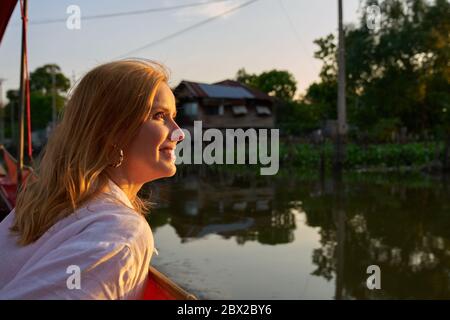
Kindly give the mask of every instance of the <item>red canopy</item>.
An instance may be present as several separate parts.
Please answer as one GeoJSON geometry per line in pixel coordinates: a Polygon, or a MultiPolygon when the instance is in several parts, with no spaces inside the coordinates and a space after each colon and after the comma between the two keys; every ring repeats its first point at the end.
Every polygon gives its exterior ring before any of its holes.
{"type": "Polygon", "coordinates": [[[17,1],[18,0],[4,0],[0,1],[0,44],[2,39],[8,23],[16,5],[17,1]]]}

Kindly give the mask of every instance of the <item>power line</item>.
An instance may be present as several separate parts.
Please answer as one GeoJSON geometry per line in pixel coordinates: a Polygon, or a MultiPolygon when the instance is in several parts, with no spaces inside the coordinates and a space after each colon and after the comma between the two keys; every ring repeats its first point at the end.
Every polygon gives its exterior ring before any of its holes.
{"type": "MultiPolygon", "coordinates": [[[[278,2],[281,8],[283,13],[286,17],[289,23],[289,25],[296,39],[306,55],[308,55],[307,52],[307,50],[302,40],[301,39],[300,35],[297,30],[290,16],[283,3],[283,0],[279,0],[278,2]]],[[[313,71],[313,73],[316,71],[312,70],[311,65],[308,64],[310,71],[313,71]]]]}
{"type": "Polygon", "coordinates": [[[292,31],[297,40],[302,47],[302,48],[306,50],[304,47],[303,43],[299,34],[297,31],[295,26],[290,16],[283,3],[283,0],[279,0],[278,2],[282,10],[288,21],[292,31]]]}
{"type": "MultiPolygon", "coordinates": [[[[206,5],[214,3],[230,1],[231,0],[210,0],[208,1],[199,2],[188,4],[171,6],[156,8],[152,8],[143,10],[139,10],[123,12],[119,12],[107,14],[93,15],[82,16],[82,20],[93,20],[97,19],[110,18],[124,16],[145,14],[150,13],[168,11],[206,5]]],[[[49,19],[30,21],[29,24],[33,25],[52,24],[50,23],[67,22],[67,17],[65,18],[61,18],[49,19]]]]}
{"type": "Polygon", "coordinates": [[[201,26],[213,21],[225,15],[240,9],[249,5],[260,0],[249,0],[249,1],[225,11],[212,17],[206,19],[190,26],[168,35],[157,40],[151,42],[145,45],[132,50],[116,58],[123,58],[130,55],[153,46],[161,43],[167,40],[175,37],[201,26]]]}

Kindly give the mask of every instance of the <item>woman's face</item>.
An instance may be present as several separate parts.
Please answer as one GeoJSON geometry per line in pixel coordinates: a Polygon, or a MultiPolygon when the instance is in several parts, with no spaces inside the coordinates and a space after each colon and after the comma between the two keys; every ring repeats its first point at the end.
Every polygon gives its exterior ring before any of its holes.
{"type": "Polygon", "coordinates": [[[176,172],[175,159],[175,149],[177,142],[184,138],[183,133],[175,121],[176,112],[175,99],[171,90],[166,83],[161,83],[158,87],[153,103],[150,115],[147,121],[143,123],[136,138],[132,142],[127,149],[124,149],[124,158],[123,163],[118,169],[126,170],[126,176],[133,182],[139,184],[148,182],[156,179],[173,176],[176,172]]]}

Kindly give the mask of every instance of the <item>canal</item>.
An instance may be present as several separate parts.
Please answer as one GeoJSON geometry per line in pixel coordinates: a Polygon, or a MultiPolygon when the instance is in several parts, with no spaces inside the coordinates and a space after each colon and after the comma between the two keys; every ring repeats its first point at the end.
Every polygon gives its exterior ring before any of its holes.
{"type": "Polygon", "coordinates": [[[229,172],[214,173],[182,172],[175,177],[150,184],[142,193],[151,195],[156,204],[148,216],[159,254],[153,256],[151,263],[181,285],[203,299],[427,299],[450,298],[450,183],[446,178],[428,176],[418,173],[349,173],[340,178],[297,173],[293,170],[282,170],[277,176],[263,177],[256,174],[229,172]],[[381,289],[369,290],[366,284],[368,276],[367,268],[373,264],[380,268],[381,289]]]}

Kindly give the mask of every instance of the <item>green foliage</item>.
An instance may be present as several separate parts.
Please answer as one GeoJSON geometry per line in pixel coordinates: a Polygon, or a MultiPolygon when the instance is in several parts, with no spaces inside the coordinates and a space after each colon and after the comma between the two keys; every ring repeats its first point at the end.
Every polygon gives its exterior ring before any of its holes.
{"type": "Polygon", "coordinates": [[[336,58],[337,50],[337,46],[335,37],[332,33],[326,36],[327,37],[317,39],[313,42],[319,47],[319,50],[314,53],[315,58],[322,60],[323,65],[320,74],[321,80],[324,82],[329,82],[336,81],[337,73],[337,62],[336,58]]]}
{"type": "Polygon", "coordinates": [[[291,101],[294,97],[297,87],[296,81],[294,77],[290,72],[281,70],[273,70],[262,73],[258,75],[254,74],[249,74],[243,69],[239,69],[236,75],[236,80],[252,87],[260,90],[283,101],[291,101]]]}
{"type": "Polygon", "coordinates": [[[370,128],[368,137],[368,141],[381,141],[386,142],[392,140],[392,135],[397,132],[397,128],[399,128],[401,121],[397,118],[383,118],[378,121],[374,126],[370,128]]]}
{"type": "Polygon", "coordinates": [[[70,87],[70,80],[64,76],[59,66],[55,64],[48,64],[38,68],[30,74],[30,90],[34,92],[38,92],[44,95],[48,95],[52,94],[53,82],[53,73],[54,75],[55,88],[57,93],[66,92],[70,87]]]}
{"type": "MultiPolygon", "coordinates": [[[[52,120],[52,97],[49,95],[43,95],[39,92],[33,92],[31,95],[32,115],[31,119],[32,123],[32,129],[37,130],[46,128],[47,124],[52,120]]],[[[62,109],[65,101],[64,97],[57,95],[56,100],[57,112],[59,113],[62,109]]]]}
{"type": "Polygon", "coordinates": [[[337,119],[337,110],[336,106],[337,96],[337,81],[323,81],[320,83],[314,83],[309,87],[306,95],[304,99],[304,102],[310,105],[312,108],[317,110],[317,112],[321,118],[317,120],[333,119],[337,119]]]}
{"type": "MultiPolygon", "coordinates": [[[[430,2],[423,0],[368,0],[363,3],[360,24],[356,26],[345,26],[345,32],[348,123],[354,126],[368,129],[373,132],[382,132],[388,123],[395,124],[397,130],[401,127],[406,126],[409,132],[421,133],[425,131],[450,135],[450,69],[448,65],[450,58],[450,2],[443,0],[437,0],[430,2]],[[381,23],[379,30],[370,30],[366,24],[366,7],[374,4],[379,5],[381,10],[381,23]]],[[[321,81],[310,86],[305,97],[307,102],[322,110],[328,110],[324,115],[331,118],[336,118],[330,111],[336,109],[336,100],[337,46],[335,37],[331,34],[315,41],[319,48],[315,55],[323,64],[320,75],[321,81]]]]}
{"type": "MultiPolygon", "coordinates": [[[[381,167],[388,167],[421,166],[429,164],[435,158],[436,149],[443,146],[439,143],[410,143],[406,144],[385,144],[362,146],[355,144],[348,144],[346,148],[345,167],[351,169],[381,167]]],[[[290,145],[292,144],[281,144],[280,149],[280,159],[283,166],[294,166],[300,168],[318,168],[322,157],[326,167],[331,168],[334,150],[333,144],[327,143],[321,146],[306,144],[290,145]]]]}
{"type": "Polygon", "coordinates": [[[288,101],[279,106],[277,121],[278,121],[278,126],[283,134],[299,135],[306,134],[318,128],[318,124],[323,117],[322,110],[304,102],[296,100],[297,101],[288,101]]]}
{"type": "MultiPolygon", "coordinates": [[[[406,126],[408,133],[420,134],[433,134],[438,139],[446,139],[450,141],[450,83],[450,69],[448,65],[450,58],[450,3],[445,0],[436,0],[432,2],[421,0],[364,0],[362,4],[360,22],[357,26],[349,25],[345,26],[347,115],[349,125],[352,131],[360,131],[353,136],[366,136],[367,141],[380,142],[390,141],[393,132],[398,132],[406,126]],[[367,17],[366,8],[371,5],[378,5],[381,10],[380,28],[376,30],[368,29],[366,22],[367,17]]],[[[277,114],[278,125],[285,133],[300,135],[321,127],[325,119],[337,119],[337,39],[332,33],[313,42],[319,47],[314,56],[323,62],[319,82],[311,84],[302,100],[294,100],[295,80],[288,72],[274,70],[257,75],[248,73],[241,68],[236,75],[237,80],[277,97],[282,101],[277,114]]]]}
{"type": "Polygon", "coordinates": [[[352,144],[348,145],[346,152],[347,154],[345,165],[350,168],[361,167],[372,167],[377,166],[388,167],[411,166],[417,166],[424,165],[432,161],[435,153],[435,144],[411,143],[407,144],[394,144],[372,145],[365,148],[352,144]]]}
{"type": "MultiPolygon", "coordinates": [[[[64,93],[70,88],[70,81],[60,70],[59,66],[52,64],[47,64],[30,73],[30,86],[31,126],[33,131],[46,128],[47,124],[52,120],[52,85],[53,81],[52,70],[54,70],[55,84],[56,109],[58,114],[62,110],[65,100],[64,93]]],[[[19,98],[19,90],[8,90],[7,95],[9,102],[5,107],[5,130],[6,136],[11,136],[12,130],[10,120],[12,118],[17,132],[19,98]]]]}
{"type": "Polygon", "coordinates": [[[313,145],[309,144],[300,144],[296,145],[286,144],[280,144],[280,159],[283,166],[288,165],[292,165],[299,168],[314,168],[318,167],[320,159],[320,149],[313,145]]]}

